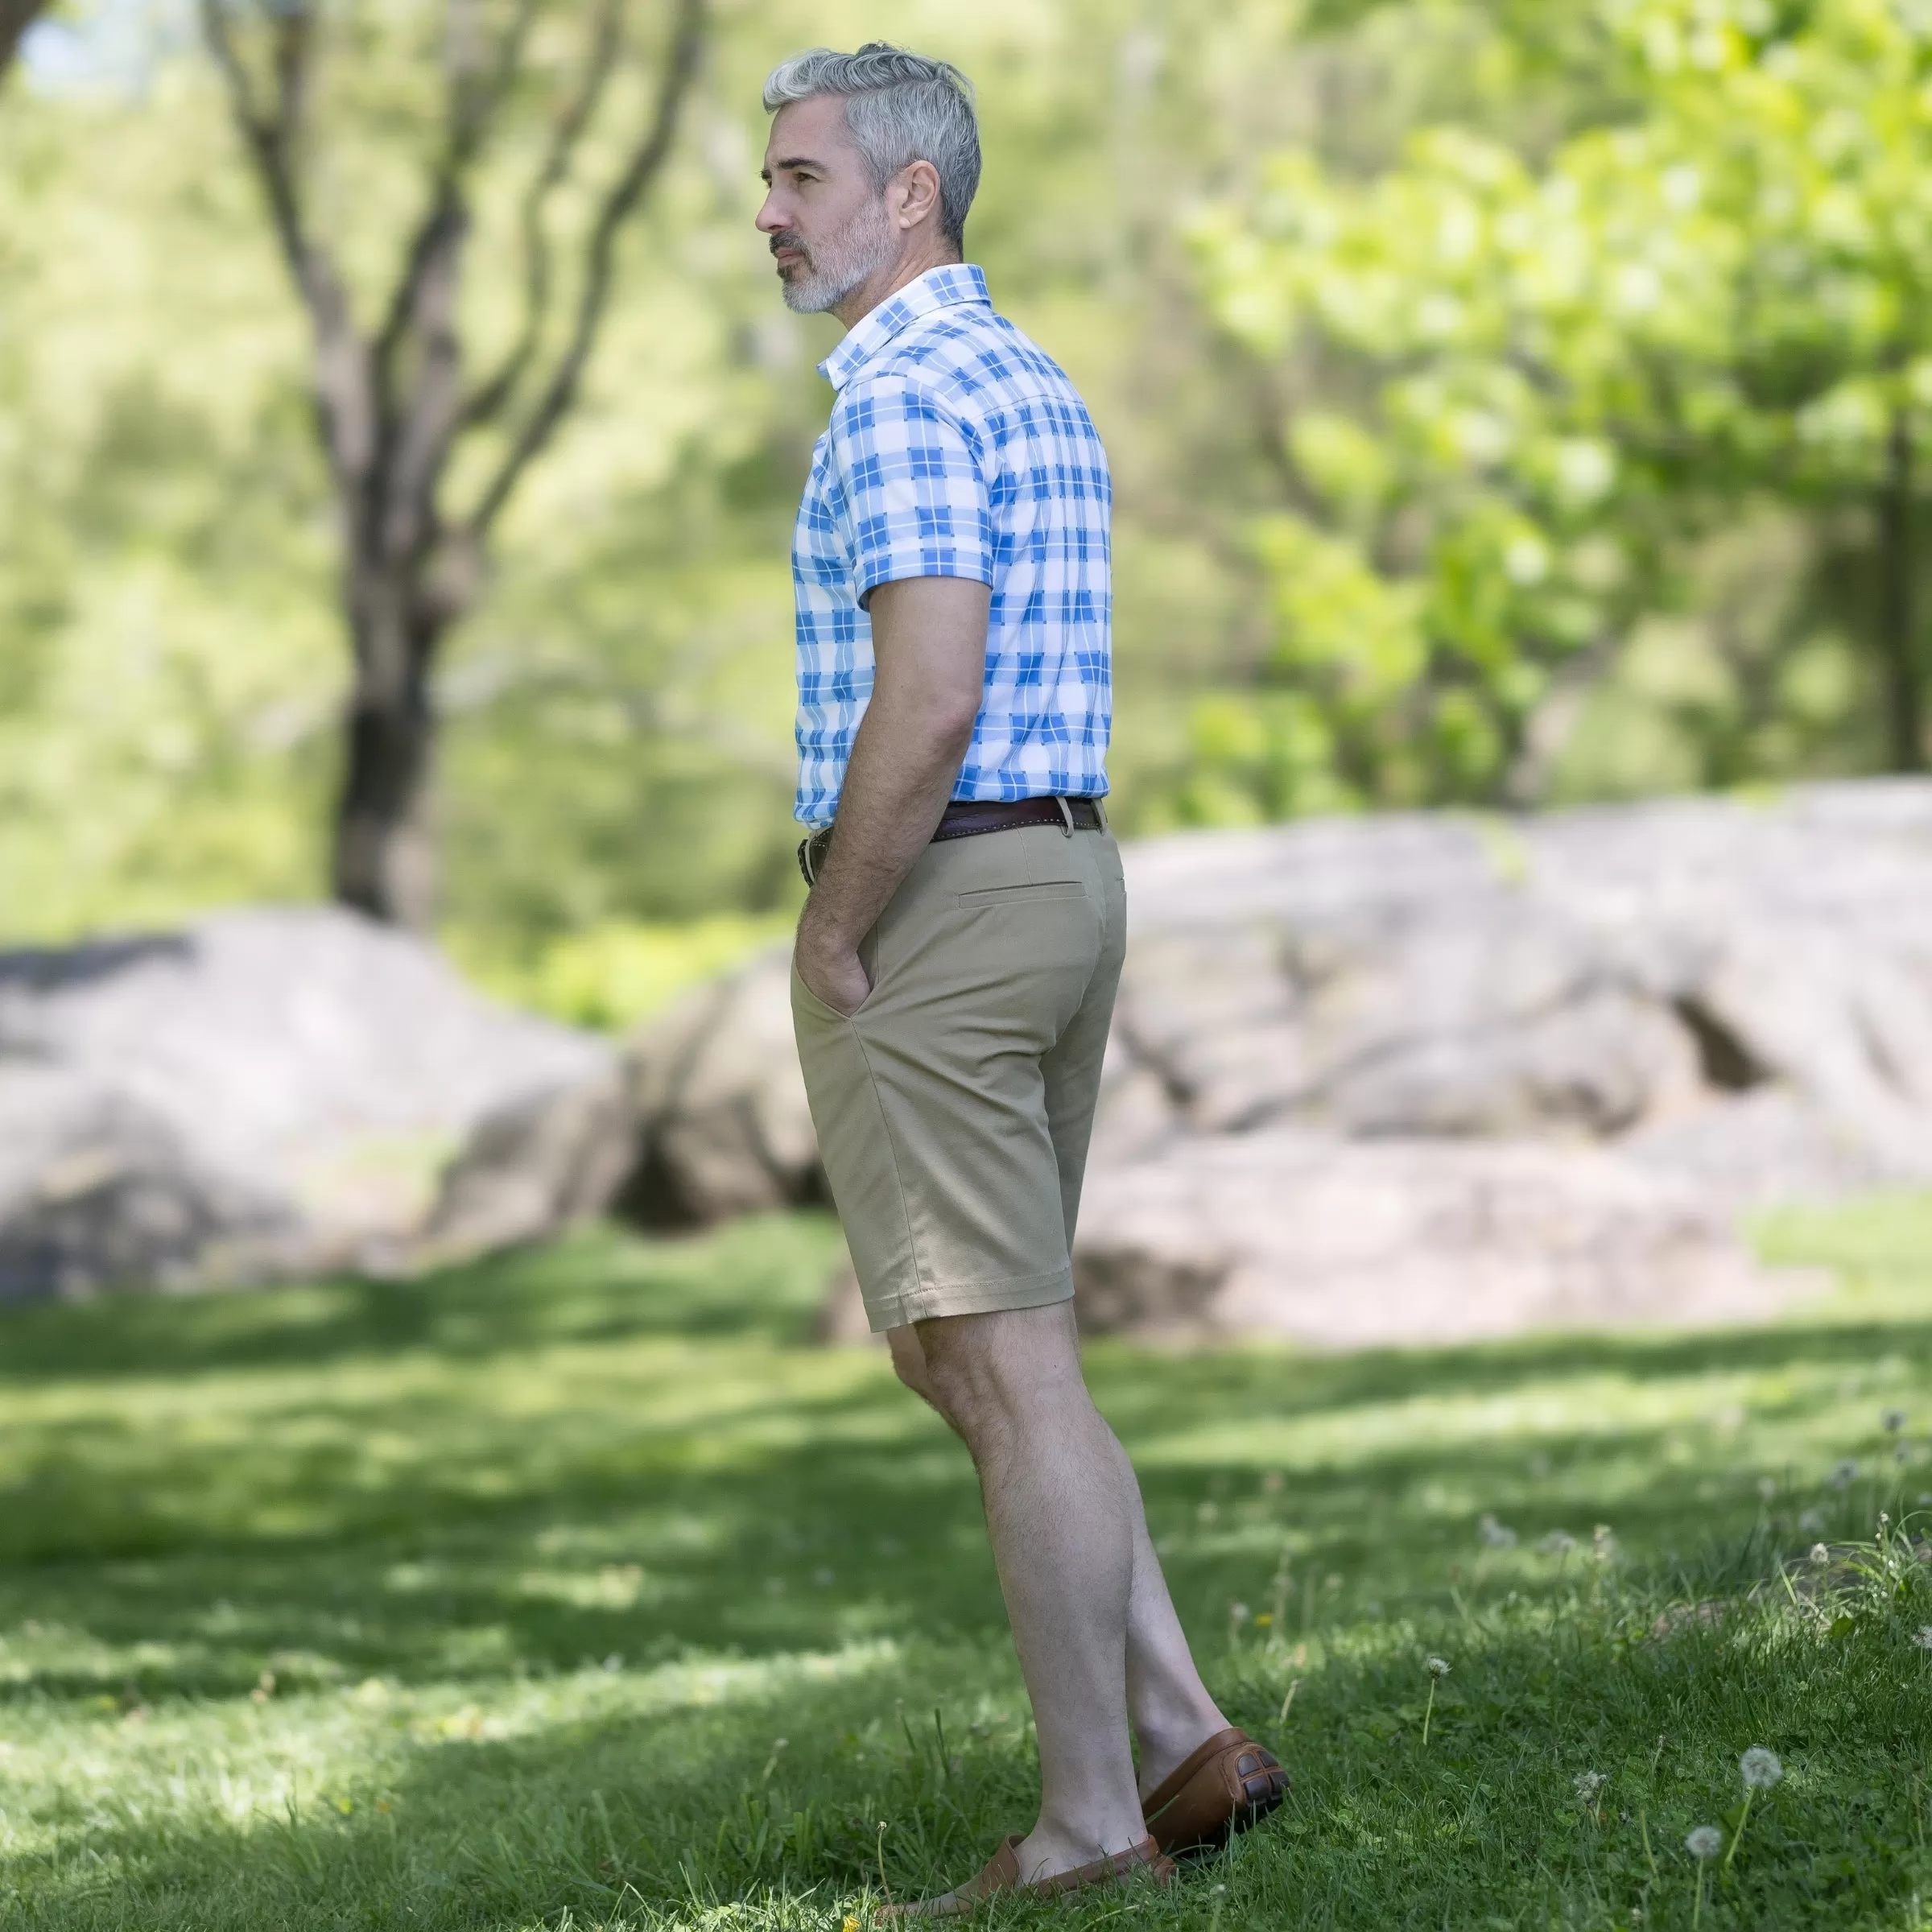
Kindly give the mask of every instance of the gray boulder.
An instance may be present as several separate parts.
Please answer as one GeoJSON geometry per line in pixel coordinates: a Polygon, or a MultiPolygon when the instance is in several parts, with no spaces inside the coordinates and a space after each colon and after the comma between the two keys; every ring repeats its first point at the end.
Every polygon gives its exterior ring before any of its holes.
{"type": "MultiPolygon", "coordinates": [[[[1721,1318],[1768,1309],[1789,1288],[1753,1265],[1732,1231],[1752,1204],[1932,1179],[1932,782],[1897,780],[1802,787],[1769,799],[1693,799],[1508,819],[1444,813],[1325,821],[1150,840],[1126,852],[1132,939],[1101,1099],[1075,1260],[1084,1322],[1094,1329],[1273,1331],[1326,1345],[1487,1334],[1578,1322],[1721,1318]]],[[[768,960],[632,1049],[669,1195],[696,1203],[778,1205],[813,1188],[780,959],[768,960]],[[786,1122],[780,1144],[757,1122],[786,1122]]],[[[857,1306],[848,1282],[828,1307],[828,1331],[851,1332],[857,1306]]]]}
{"type": "Polygon", "coordinates": [[[614,1056],[601,1041],[489,1005],[423,944],[343,910],[316,908],[227,913],[177,935],[0,954],[0,1298],[266,1278],[334,1268],[399,1268],[421,1252],[448,1164],[486,1125],[510,1110],[610,1080],[614,1056]]]}

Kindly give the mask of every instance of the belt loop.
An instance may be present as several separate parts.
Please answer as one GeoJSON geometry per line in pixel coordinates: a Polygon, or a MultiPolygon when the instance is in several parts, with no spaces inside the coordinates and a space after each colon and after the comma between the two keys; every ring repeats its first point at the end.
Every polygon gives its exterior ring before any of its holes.
{"type": "Polygon", "coordinates": [[[1070,803],[1065,796],[1056,795],[1055,800],[1063,821],[1063,836],[1071,839],[1074,833],[1075,828],[1070,803]]]}

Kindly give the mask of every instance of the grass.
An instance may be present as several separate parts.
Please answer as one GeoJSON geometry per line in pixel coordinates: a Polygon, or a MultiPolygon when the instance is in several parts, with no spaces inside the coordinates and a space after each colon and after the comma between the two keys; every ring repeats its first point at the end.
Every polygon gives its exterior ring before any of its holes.
{"type": "MultiPolygon", "coordinates": [[[[814,1351],[800,1337],[836,1237],[808,1218],[744,1225],[700,1242],[649,1245],[607,1232],[411,1285],[340,1284],[226,1298],[15,1311],[0,1319],[0,1925],[83,1929],[820,1927],[960,1877],[1031,1813],[1031,1745],[965,1458],[868,1351],[814,1351]]],[[[1763,1331],[1711,1335],[1580,1337],[1321,1360],[1264,1348],[1175,1357],[1109,1344],[1092,1352],[1095,1389],[1139,1462],[1154,1531],[1212,1683],[1233,1715],[1277,1746],[1296,1782],[1285,1812],[1170,1893],[1005,1909],[989,1921],[1199,1927],[1932,1927],[1930,1571],[1896,1537],[1932,1484],[1932,1200],[1778,1219],[1763,1234],[1778,1257],[1845,1271],[1831,1301],[1763,1331]],[[1741,1842],[1739,1754],[1766,1744],[1786,1775],[1756,1799],[1741,1842]],[[1698,1873],[1685,1835],[1716,1825],[1731,1855],[1698,1873]]]]}

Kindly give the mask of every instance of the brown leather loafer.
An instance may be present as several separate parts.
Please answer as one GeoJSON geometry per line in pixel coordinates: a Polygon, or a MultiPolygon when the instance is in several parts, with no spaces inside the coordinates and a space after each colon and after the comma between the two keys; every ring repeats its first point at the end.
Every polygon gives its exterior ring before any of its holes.
{"type": "Polygon", "coordinates": [[[1145,1877],[1164,1889],[1174,1876],[1174,1868],[1151,1837],[1129,1850],[1038,1880],[1023,1880],[1017,1853],[1023,1836],[1009,1835],[979,1873],[957,1889],[932,1900],[885,1906],[877,1916],[881,1920],[965,1917],[997,1894],[1045,1899],[1086,1889],[1145,1877]]]}
{"type": "Polygon", "coordinates": [[[1231,1728],[1211,1736],[1144,1800],[1143,1810],[1148,1827],[1162,1853],[1170,1856],[1220,1846],[1231,1835],[1251,1826],[1278,1808],[1286,1797],[1290,1781],[1274,1757],[1240,1728],[1231,1728]]]}

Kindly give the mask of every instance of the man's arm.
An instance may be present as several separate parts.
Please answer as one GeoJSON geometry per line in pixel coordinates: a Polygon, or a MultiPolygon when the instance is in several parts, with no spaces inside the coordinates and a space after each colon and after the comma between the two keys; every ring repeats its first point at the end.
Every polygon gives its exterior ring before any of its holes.
{"type": "Polygon", "coordinates": [[[842,785],[836,838],[800,919],[796,946],[797,970],[809,990],[837,1012],[854,1012],[871,990],[857,948],[927,844],[955,786],[982,700],[990,593],[987,585],[967,577],[916,577],[879,584],[869,603],[875,664],[874,685],[842,785]]]}

